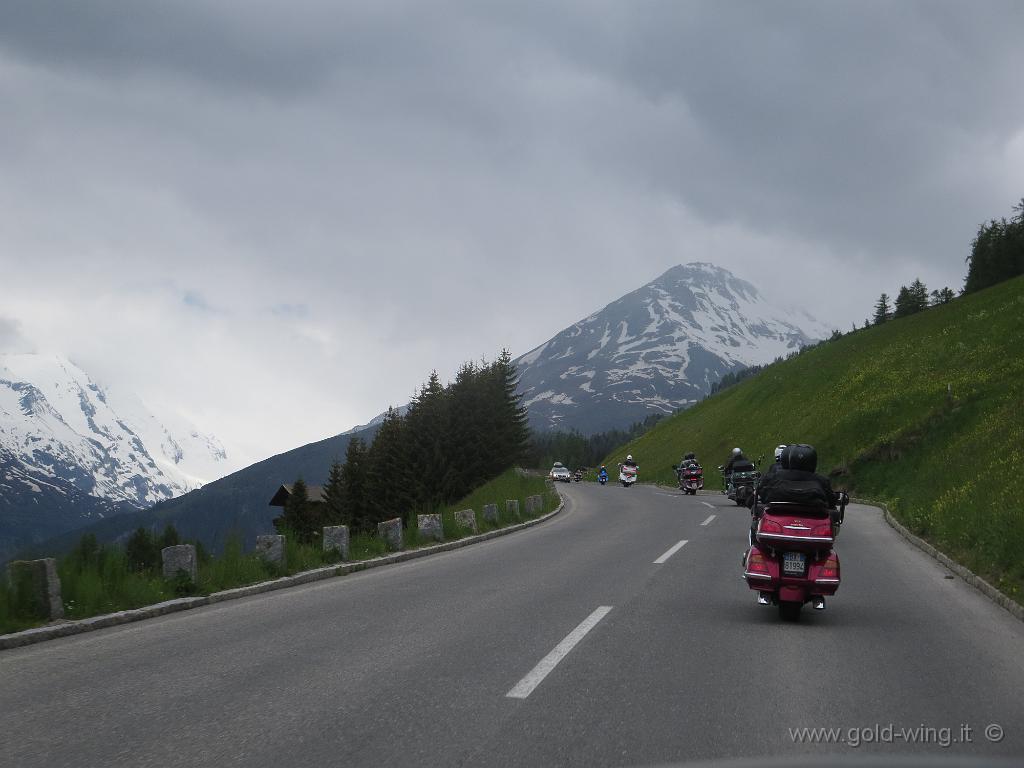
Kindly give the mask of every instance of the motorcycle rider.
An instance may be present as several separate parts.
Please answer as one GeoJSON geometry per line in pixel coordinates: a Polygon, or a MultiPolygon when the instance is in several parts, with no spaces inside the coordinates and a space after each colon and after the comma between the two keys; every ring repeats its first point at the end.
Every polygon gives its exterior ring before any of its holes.
{"type": "Polygon", "coordinates": [[[748,461],[747,459],[739,447],[734,448],[728,461],[723,467],[723,474],[731,474],[734,466],[737,462],[743,462],[748,461]]]}
{"type": "MultiPolygon", "coordinates": [[[[774,450],[774,462],[765,472],[758,482],[758,490],[782,468],[781,462],[783,453],[788,446],[784,444],[780,444],[774,450]]],[[[751,496],[749,503],[752,515],[750,533],[750,543],[754,541],[758,524],[760,517],[760,509],[757,504],[757,492],[751,496]]]]}
{"type": "Polygon", "coordinates": [[[630,453],[622,464],[622,466],[626,466],[631,467],[635,469],[638,465],[633,459],[632,455],[630,453]]]}
{"type": "Polygon", "coordinates": [[[684,454],[676,468],[677,480],[681,482],[681,479],[683,470],[689,468],[692,464],[696,464],[695,454],[691,452],[684,454]]]}
{"type": "Polygon", "coordinates": [[[748,463],[752,468],[754,464],[748,460],[739,447],[734,448],[730,457],[726,464],[720,468],[723,475],[723,482],[724,484],[723,493],[727,493],[731,480],[731,476],[737,464],[743,464],[745,467],[748,463]]]}
{"type": "Polygon", "coordinates": [[[826,506],[831,509],[835,507],[837,496],[832,489],[829,479],[816,473],[817,455],[815,448],[807,444],[795,444],[786,447],[781,454],[780,460],[781,468],[770,475],[766,474],[764,480],[758,485],[758,496],[761,501],[787,501],[826,506]]]}
{"type": "Polygon", "coordinates": [[[605,465],[601,465],[598,473],[598,477],[599,481],[603,479],[607,482],[608,474],[605,465]]]}

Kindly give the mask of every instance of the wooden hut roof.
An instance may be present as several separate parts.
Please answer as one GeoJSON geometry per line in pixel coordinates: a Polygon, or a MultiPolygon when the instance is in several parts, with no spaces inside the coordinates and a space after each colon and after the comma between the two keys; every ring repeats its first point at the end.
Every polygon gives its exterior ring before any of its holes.
{"type": "MultiPolygon", "coordinates": [[[[290,496],[292,492],[292,484],[282,484],[275,493],[269,503],[269,506],[283,507],[290,496]]],[[[324,502],[323,487],[318,485],[307,485],[307,497],[310,502],[324,502]]]]}

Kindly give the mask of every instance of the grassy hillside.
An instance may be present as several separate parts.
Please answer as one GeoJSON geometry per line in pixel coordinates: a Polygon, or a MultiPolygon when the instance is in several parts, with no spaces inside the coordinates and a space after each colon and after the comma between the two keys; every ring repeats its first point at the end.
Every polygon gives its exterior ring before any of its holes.
{"type": "Polygon", "coordinates": [[[808,442],[819,448],[819,470],[833,475],[833,484],[860,496],[884,501],[903,523],[1019,601],[1024,597],[1024,319],[1024,278],[1018,278],[907,318],[852,333],[776,365],[670,419],[607,458],[610,465],[630,451],[639,462],[644,480],[674,481],[671,467],[685,451],[695,451],[704,465],[709,488],[719,481],[715,469],[737,445],[750,456],[766,455],[768,462],[776,443],[808,442]]]}

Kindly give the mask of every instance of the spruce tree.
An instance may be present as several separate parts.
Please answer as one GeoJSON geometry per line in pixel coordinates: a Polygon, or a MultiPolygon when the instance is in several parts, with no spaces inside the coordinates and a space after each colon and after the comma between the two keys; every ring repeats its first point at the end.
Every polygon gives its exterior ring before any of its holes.
{"type": "Polygon", "coordinates": [[[360,437],[352,437],[348,444],[346,452],[346,459],[341,472],[341,481],[343,493],[344,522],[354,532],[371,532],[372,526],[368,508],[367,457],[367,447],[360,437]]]}
{"type": "Polygon", "coordinates": [[[129,569],[136,571],[152,570],[156,568],[160,555],[157,545],[149,531],[139,526],[128,540],[125,546],[125,553],[129,569]]]}
{"type": "Polygon", "coordinates": [[[891,317],[891,309],[889,303],[889,298],[886,293],[882,293],[878,301],[875,306],[874,323],[876,325],[883,323],[891,317]]]}
{"type": "Polygon", "coordinates": [[[472,363],[465,363],[459,368],[454,381],[447,389],[448,423],[447,438],[445,442],[445,464],[444,481],[441,490],[442,500],[449,501],[462,497],[476,485],[489,479],[493,416],[485,389],[485,368],[478,368],[472,363]]]}
{"type": "Polygon", "coordinates": [[[909,316],[915,312],[915,300],[907,286],[901,286],[900,290],[895,301],[895,309],[893,317],[898,318],[909,316]]]}
{"type": "Polygon", "coordinates": [[[909,287],[909,291],[912,301],[914,312],[921,311],[929,306],[927,289],[923,282],[919,279],[915,278],[909,287]]]}
{"type": "Polygon", "coordinates": [[[366,521],[371,528],[381,521],[395,517],[401,517],[412,525],[410,517],[413,506],[410,489],[409,453],[407,443],[408,433],[404,419],[395,409],[389,408],[367,453],[367,488],[366,521]]]}
{"type": "Polygon", "coordinates": [[[274,519],[273,523],[278,533],[286,535],[291,534],[301,543],[312,543],[319,532],[319,525],[318,504],[311,503],[308,496],[308,488],[302,477],[298,477],[293,484],[288,498],[285,503],[283,513],[280,517],[274,519]]]}
{"type": "Polygon", "coordinates": [[[345,523],[344,494],[342,463],[335,457],[331,463],[327,481],[323,490],[323,521],[325,525],[337,525],[345,523]]]}
{"type": "Polygon", "coordinates": [[[1009,220],[1002,218],[998,220],[993,219],[981,226],[972,244],[971,253],[967,260],[969,265],[963,292],[970,293],[1024,273],[1024,198],[1013,209],[1016,215],[1009,220]]]}
{"type": "Polygon", "coordinates": [[[514,465],[524,457],[530,438],[527,409],[522,403],[523,396],[518,392],[519,379],[517,370],[507,349],[503,349],[493,366],[493,374],[499,388],[499,396],[498,400],[501,418],[499,435],[500,443],[500,451],[495,469],[500,472],[514,465]]]}
{"type": "Polygon", "coordinates": [[[409,430],[408,443],[410,454],[410,469],[413,474],[414,482],[410,489],[413,493],[413,501],[417,508],[430,511],[444,500],[443,490],[446,482],[447,464],[445,450],[450,443],[449,416],[447,393],[441,385],[438,373],[434,370],[415,398],[406,416],[406,423],[409,430]]]}

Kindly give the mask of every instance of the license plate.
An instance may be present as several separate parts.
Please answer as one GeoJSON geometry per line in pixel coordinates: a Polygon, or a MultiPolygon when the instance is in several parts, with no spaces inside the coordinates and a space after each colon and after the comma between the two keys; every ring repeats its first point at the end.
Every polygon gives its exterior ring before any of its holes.
{"type": "Polygon", "coordinates": [[[797,552],[784,552],[783,567],[784,573],[802,575],[805,570],[805,554],[797,552]]]}

